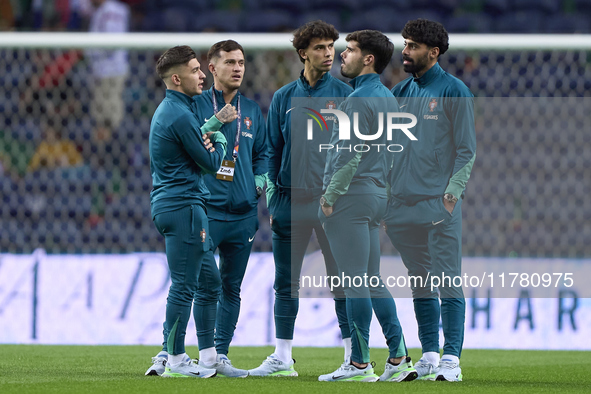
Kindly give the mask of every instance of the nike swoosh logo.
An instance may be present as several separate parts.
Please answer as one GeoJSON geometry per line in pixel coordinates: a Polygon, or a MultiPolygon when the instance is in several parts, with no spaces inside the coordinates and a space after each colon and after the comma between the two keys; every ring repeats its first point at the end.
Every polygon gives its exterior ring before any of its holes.
{"type": "Polygon", "coordinates": [[[249,242],[252,242],[254,240],[256,235],[251,238],[249,236],[249,242]]]}
{"type": "Polygon", "coordinates": [[[195,373],[196,372],[189,372],[193,375],[198,376],[201,374],[199,372],[195,373]]]}
{"type": "Polygon", "coordinates": [[[344,375],[334,376],[333,374],[332,379],[334,380],[342,378],[344,375]]]}
{"type": "Polygon", "coordinates": [[[444,219],[442,220],[441,220],[437,222],[432,221],[432,225],[435,226],[438,224],[442,223],[445,219],[444,219]]]}
{"type": "Polygon", "coordinates": [[[398,108],[402,108],[408,105],[406,104],[402,105],[398,108]]]}
{"type": "Polygon", "coordinates": [[[204,121],[207,122],[212,118],[204,118],[204,121]]]}

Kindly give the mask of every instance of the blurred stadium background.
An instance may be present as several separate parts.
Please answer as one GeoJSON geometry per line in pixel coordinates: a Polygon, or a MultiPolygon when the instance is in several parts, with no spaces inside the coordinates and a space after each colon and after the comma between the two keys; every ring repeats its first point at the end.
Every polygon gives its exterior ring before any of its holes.
{"type": "MultiPolygon", "coordinates": [[[[504,48],[459,50],[454,45],[453,33],[588,33],[591,20],[591,0],[554,1],[450,0],[410,1],[375,1],[371,7],[361,7],[361,2],[321,0],[296,2],[279,0],[194,1],[186,0],[129,0],[132,31],[149,32],[288,32],[305,22],[319,17],[333,23],[341,32],[371,27],[397,35],[407,20],[421,16],[443,22],[452,35],[450,52],[439,59],[443,68],[462,79],[478,98],[508,98],[484,101],[477,121],[478,153],[464,205],[464,256],[563,257],[591,257],[591,173],[591,133],[586,132],[585,113],[591,94],[591,51],[569,47],[569,36],[564,36],[565,49],[508,50],[504,48]],[[573,110],[563,116],[571,120],[561,133],[553,112],[541,112],[515,111],[517,97],[550,97],[573,110]]],[[[163,252],[164,245],[150,218],[149,192],[151,187],[147,141],[151,116],[164,95],[164,87],[153,70],[161,49],[128,51],[130,72],[125,80],[123,120],[110,136],[98,141],[90,106],[94,81],[87,52],[75,47],[26,49],[3,42],[0,52],[0,184],[0,250],[4,253],[29,253],[40,247],[51,253],[102,253],[163,252]]],[[[3,2],[0,26],[12,31],[86,31],[84,0],[20,1],[3,2]]],[[[284,49],[249,50],[242,92],[259,103],[265,115],[274,91],[298,77],[302,66],[287,40],[284,49]]],[[[253,252],[271,251],[271,237],[265,205],[260,203],[260,228],[253,252]]],[[[401,69],[398,45],[391,65],[383,75],[383,81],[389,88],[407,76],[401,69]]],[[[388,242],[383,242],[384,253],[396,253],[388,242]]],[[[240,40],[239,35],[228,33],[225,37],[240,40]]],[[[204,48],[199,61],[206,63],[204,48]]],[[[525,35],[514,40],[528,40],[525,35]]]]}

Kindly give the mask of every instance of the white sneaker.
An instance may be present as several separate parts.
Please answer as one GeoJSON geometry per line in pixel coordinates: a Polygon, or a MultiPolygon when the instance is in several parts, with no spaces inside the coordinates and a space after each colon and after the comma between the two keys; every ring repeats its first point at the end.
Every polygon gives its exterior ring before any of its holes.
{"type": "Polygon", "coordinates": [[[285,363],[279,360],[276,354],[272,354],[258,367],[248,371],[251,376],[259,376],[264,377],[268,376],[287,377],[297,377],[298,373],[294,370],[293,366],[295,362],[293,359],[291,363],[285,363]]]}
{"type": "Polygon", "coordinates": [[[318,379],[320,381],[346,381],[369,382],[375,382],[379,380],[378,375],[374,373],[374,369],[375,363],[371,362],[363,369],[358,368],[350,363],[343,363],[337,370],[330,374],[321,375],[318,379]]]}
{"type": "Polygon", "coordinates": [[[159,354],[155,357],[152,357],[152,366],[146,371],[145,375],[148,376],[160,376],[165,372],[165,368],[167,361],[167,356],[159,354]]]}
{"type": "Polygon", "coordinates": [[[224,355],[217,355],[217,362],[210,366],[206,365],[201,361],[199,361],[199,365],[205,368],[212,369],[216,369],[218,377],[241,378],[245,378],[249,375],[249,371],[233,367],[231,361],[224,355]]]}
{"type": "Polygon", "coordinates": [[[380,377],[380,381],[401,382],[406,381],[410,381],[415,380],[418,376],[417,370],[413,366],[410,357],[405,357],[407,358],[398,365],[394,365],[387,361],[385,367],[385,371],[380,377]]]}
{"type": "Polygon", "coordinates": [[[417,372],[418,376],[417,380],[425,380],[434,381],[436,378],[436,374],[438,370],[438,367],[422,358],[414,364],[414,367],[417,372]]]}
{"type": "Polygon", "coordinates": [[[437,375],[436,380],[439,381],[446,381],[455,382],[462,381],[463,376],[459,364],[453,361],[446,359],[442,359],[439,365],[439,369],[436,375],[437,375]]]}
{"type": "Polygon", "coordinates": [[[184,361],[171,367],[169,363],[165,367],[165,372],[160,376],[165,377],[177,377],[184,378],[188,377],[199,378],[208,378],[212,377],[216,375],[216,369],[205,368],[199,365],[197,360],[190,360],[184,361]]]}

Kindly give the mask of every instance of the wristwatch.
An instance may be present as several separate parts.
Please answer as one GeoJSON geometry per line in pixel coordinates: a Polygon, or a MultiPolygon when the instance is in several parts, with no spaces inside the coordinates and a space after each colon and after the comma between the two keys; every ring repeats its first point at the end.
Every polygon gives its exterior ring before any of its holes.
{"type": "Polygon", "coordinates": [[[261,187],[257,186],[256,185],[256,190],[257,198],[260,198],[263,193],[263,189],[261,187]]]}
{"type": "Polygon", "coordinates": [[[458,200],[458,198],[454,196],[455,195],[449,193],[445,193],[443,197],[447,202],[453,203],[455,204],[458,200]]]}
{"type": "Polygon", "coordinates": [[[331,206],[331,204],[330,206],[323,195],[320,199],[320,205],[323,207],[327,208],[331,206]]]}

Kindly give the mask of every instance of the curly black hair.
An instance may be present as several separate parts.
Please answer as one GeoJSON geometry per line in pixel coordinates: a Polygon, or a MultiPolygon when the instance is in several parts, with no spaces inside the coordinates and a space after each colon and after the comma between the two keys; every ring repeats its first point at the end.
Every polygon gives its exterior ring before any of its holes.
{"type": "Polygon", "coordinates": [[[401,33],[404,39],[411,39],[419,43],[423,43],[430,47],[439,47],[439,56],[443,55],[449,48],[449,38],[448,33],[441,23],[424,19],[416,19],[406,23],[401,33]]]}
{"type": "Polygon", "coordinates": [[[293,32],[293,45],[301,61],[305,64],[305,60],[299,55],[299,50],[308,48],[312,39],[318,38],[323,39],[330,39],[334,41],[338,40],[339,34],[335,27],[333,25],[321,20],[317,20],[306,23],[293,32]]]}

